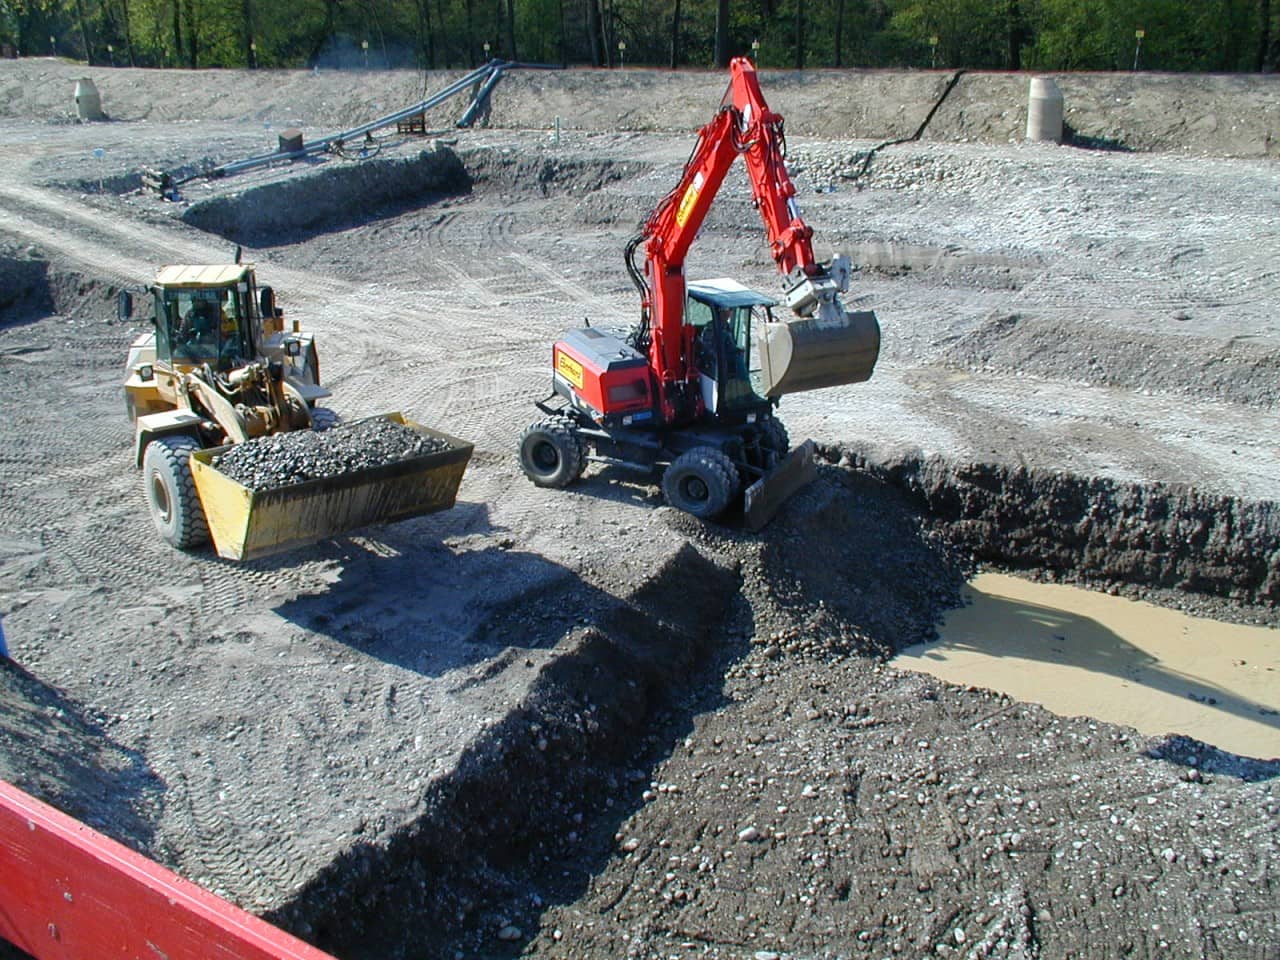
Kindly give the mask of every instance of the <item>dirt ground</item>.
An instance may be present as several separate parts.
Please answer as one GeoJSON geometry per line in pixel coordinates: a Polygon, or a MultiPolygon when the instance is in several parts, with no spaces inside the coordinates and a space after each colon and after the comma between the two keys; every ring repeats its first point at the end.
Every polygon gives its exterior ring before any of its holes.
{"type": "MultiPolygon", "coordinates": [[[[718,74],[514,72],[498,85],[483,128],[451,129],[461,104],[432,115],[428,139],[382,133],[371,160],[334,158],[185,186],[177,203],[136,190],[143,165],[187,171],[269,150],[287,126],[328,134],[414,102],[453,75],[131,71],[34,60],[0,63],[0,616],[14,663],[0,666],[0,775],[341,957],[1253,957],[1280,957],[1278,760],[1235,756],[1172,731],[1158,738],[891,668],[888,655],[927,636],[979,564],[1088,585],[1231,619],[1280,624],[1280,429],[1277,425],[1280,81],[1274,77],[1062,76],[1073,145],[1023,144],[1025,77],[964,75],[918,141],[867,150],[914,133],[952,76],[938,73],[763,74],[764,94],[789,123],[791,162],[820,252],[848,251],[858,268],[849,305],[878,312],[885,345],[870,383],[785,398],[780,411],[794,439],[814,437],[824,455],[819,477],[759,536],[671,512],[653,485],[595,467],[570,491],[538,491],[519,474],[514,442],[548,388],[549,344],[581,318],[623,330],[637,314],[621,248],[677,175],[724,87],[718,74]],[[157,542],[144,508],[120,386],[126,347],[143,325],[115,319],[114,290],[142,287],[161,263],[226,261],[236,243],[320,343],[322,373],[344,418],[395,409],[477,444],[455,509],[248,564],[175,553],[157,542]],[[74,123],[72,88],[86,74],[97,82],[110,122],[74,123]]],[[[729,275],[769,292],[777,282],[744,180],[731,178],[689,261],[690,276],[729,275]]]]}

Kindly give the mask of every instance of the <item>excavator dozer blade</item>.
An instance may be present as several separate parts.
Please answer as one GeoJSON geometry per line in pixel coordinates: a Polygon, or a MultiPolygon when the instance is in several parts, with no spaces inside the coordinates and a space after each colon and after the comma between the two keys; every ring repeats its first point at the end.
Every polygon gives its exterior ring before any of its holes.
{"type": "Polygon", "coordinates": [[[226,446],[191,453],[192,476],[216,552],[221,557],[238,560],[256,559],[372,525],[400,520],[452,507],[474,445],[406,419],[397,412],[382,416],[427,436],[446,441],[449,448],[335,476],[264,489],[250,489],[217,470],[211,462],[226,446]]]}
{"type": "Polygon", "coordinates": [[[880,345],[880,330],[875,314],[869,311],[844,312],[844,323],[812,318],[766,323],[759,353],[764,395],[770,398],[820,388],[862,382],[870,378],[877,359],[880,345]]]}
{"type": "Polygon", "coordinates": [[[780,465],[747,488],[744,497],[744,524],[751,531],[760,530],[771,520],[778,510],[793,494],[813,480],[816,476],[815,449],[813,440],[807,440],[790,452],[780,465]]]}

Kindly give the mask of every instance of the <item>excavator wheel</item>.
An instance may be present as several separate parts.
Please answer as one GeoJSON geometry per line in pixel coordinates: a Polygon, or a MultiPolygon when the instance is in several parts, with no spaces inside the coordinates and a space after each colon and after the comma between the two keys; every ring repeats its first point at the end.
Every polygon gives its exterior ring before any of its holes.
{"type": "Polygon", "coordinates": [[[737,473],[732,461],[720,451],[711,447],[697,447],[679,456],[663,473],[662,490],[668,504],[702,519],[713,519],[724,511],[738,492],[739,484],[737,473]]]}
{"type": "Polygon", "coordinates": [[[175,548],[186,550],[203,545],[210,539],[207,524],[193,481],[189,462],[190,454],[201,447],[194,438],[184,435],[159,437],[147,446],[143,460],[143,474],[144,488],[154,523],[162,538],[175,548]]]}
{"type": "Polygon", "coordinates": [[[581,442],[573,430],[573,421],[565,416],[545,418],[531,425],[522,434],[520,446],[520,463],[525,474],[536,486],[563,488],[581,476],[586,465],[585,452],[581,442]]]}

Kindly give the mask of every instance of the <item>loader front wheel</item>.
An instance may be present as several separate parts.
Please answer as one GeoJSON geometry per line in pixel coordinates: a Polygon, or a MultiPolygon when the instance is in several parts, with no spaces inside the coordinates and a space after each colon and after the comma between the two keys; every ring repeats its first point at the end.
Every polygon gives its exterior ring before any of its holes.
{"type": "Polygon", "coordinates": [[[581,442],[573,431],[572,421],[564,417],[550,417],[534,423],[523,432],[520,445],[520,464],[527,477],[537,486],[559,488],[566,487],[580,476],[585,466],[585,454],[581,442]]]}
{"type": "Polygon", "coordinates": [[[722,514],[738,491],[737,472],[732,462],[725,454],[711,447],[699,447],[688,451],[673,461],[663,474],[662,491],[668,504],[702,519],[712,519],[722,514]]]}
{"type": "Polygon", "coordinates": [[[194,438],[187,436],[170,436],[157,438],[146,447],[143,460],[144,488],[153,521],[162,539],[175,548],[185,550],[200,546],[210,540],[205,516],[196,492],[190,466],[190,453],[201,448],[194,438]]]}

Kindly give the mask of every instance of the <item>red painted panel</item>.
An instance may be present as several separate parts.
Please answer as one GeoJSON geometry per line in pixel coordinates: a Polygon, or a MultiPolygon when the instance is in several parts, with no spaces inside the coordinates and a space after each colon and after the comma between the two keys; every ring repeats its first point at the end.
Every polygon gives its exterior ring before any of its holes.
{"type": "Polygon", "coordinates": [[[40,960],[94,960],[117,957],[136,960],[333,960],[322,952],[255,917],[8,784],[0,780],[0,936],[40,960]]]}

